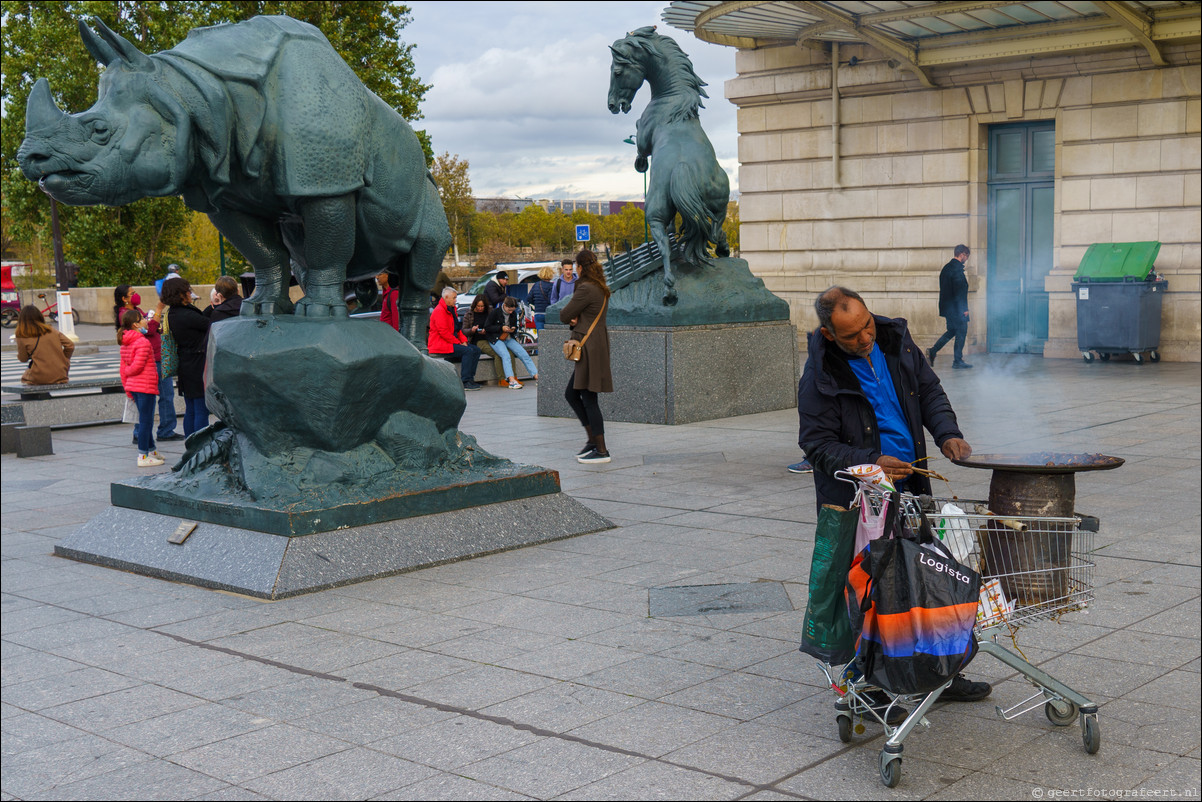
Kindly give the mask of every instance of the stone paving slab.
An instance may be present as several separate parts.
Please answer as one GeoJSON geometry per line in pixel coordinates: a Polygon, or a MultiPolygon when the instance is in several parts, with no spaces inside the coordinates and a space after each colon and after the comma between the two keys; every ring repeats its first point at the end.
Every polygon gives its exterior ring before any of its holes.
{"type": "MultiPolygon", "coordinates": [[[[890,791],[878,779],[881,728],[872,725],[846,745],[837,740],[829,689],[811,661],[795,650],[804,610],[815,515],[811,477],[784,471],[797,458],[795,410],[671,427],[614,422],[606,427],[614,462],[598,467],[574,462],[581,434],[574,421],[537,417],[534,391],[471,393],[463,427],[492,452],[559,471],[565,493],[618,528],[271,602],[55,558],[52,548],[107,506],[107,479],[136,476],[127,425],[58,432],[55,456],[3,461],[0,577],[3,761],[0,798],[389,799],[572,799],[1033,798],[1033,790],[1160,791],[1199,797],[1200,556],[1199,367],[1164,363],[1122,373],[1068,361],[985,356],[974,369],[942,376],[969,440],[978,451],[1059,450],[1112,453],[1129,461],[1116,471],[1078,477],[1078,508],[1100,517],[1093,608],[1019,630],[1015,643],[1025,656],[1100,703],[1101,751],[1086,756],[1078,727],[1053,728],[1038,710],[1006,722],[993,710],[1030,697],[1030,684],[998,661],[979,656],[967,673],[996,684],[992,698],[979,704],[939,704],[906,743],[901,784],[890,791]],[[648,607],[655,590],[740,583],[780,584],[788,609],[657,616],[648,607]]],[[[988,473],[938,464],[962,499],[985,496],[988,473]]]]}

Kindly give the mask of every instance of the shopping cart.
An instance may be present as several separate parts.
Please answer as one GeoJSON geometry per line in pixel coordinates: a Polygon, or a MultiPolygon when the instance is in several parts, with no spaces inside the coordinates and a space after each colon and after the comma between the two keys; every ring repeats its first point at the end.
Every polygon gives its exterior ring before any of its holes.
{"type": "MultiPolygon", "coordinates": [[[[1004,637],[1014,638],[1020,627],[1042,620],[1053,620],[1067,612],[1085,609],[1093,597],[1093,553],[1096,519],[1073,517],[998,516],[988,510],[985,502],[915,496],[902,493],[900,508],[912,530],[918,533],[924,514],[946,543],[953,541],[961,547],[960,561],[979,572],[983,580],[975,630],[979,640],[979,653],[991,655],[1027,678],[1036,690],[1033,695],[1007,708],[995,707],[1005,721],[1042,707],[1050,724],[1065,728],[1080,720],[1085,751],[1095,755],[1100,745],[1097,704],[998,643],[1004,637]],[[965,512],[942,511],[948,503],[965,512]]],[[[883,785],[894,788],[900,780],[904,739],[918,726],[930,727],[926,715],[950,682],[927,694],[891,695],[857,678],[853,661],[845,665],[818,664],[836,694],[836,718],[840,740],[845,743],[864,731],[863,719],[869,718],[882,724],[887,737],[878,762],[883,785]],[[887,721],[895,707],[908,711],[904,720],[892,727],[887,721]],[[890,700],[883,709],[879,701],[890,700]]],[[[877,486],[841,473],[835,475],[858,484],[857,499],[879,515],[888,493],[877,486]]]]}

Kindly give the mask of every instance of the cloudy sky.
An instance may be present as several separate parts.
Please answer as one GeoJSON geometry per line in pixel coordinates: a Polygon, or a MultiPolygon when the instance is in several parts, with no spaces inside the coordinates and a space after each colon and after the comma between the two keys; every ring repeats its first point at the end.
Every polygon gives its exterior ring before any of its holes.
{"type": "Polygon", "coordinates": [[[633,171],[634,148],[622,141],[634,133],[636,120],[651,96],[646,85],[640,90],[628,115],[611,115],[606,107],[610,53],[607,47],[632,29],[657,24],[659,33],[676,38],[708,88],[701,120],[736,191],[737,165],[735,107],[724,98],[724,82],[734,77],[734,49],[703,43],[687,32],[666,26],[659,17],[667,2],[438,2],[434,0],[409,0],[413,21],[403,32],[403,40],[416,45],[414,55],[419,77],[432,86],[421,107],[426,118],[416,124],[431,133],[436,153],[452,152],[469,161],[473,193],[478,197],[514,197],[622,200],[642,199],[642,175],[633,171]]]}

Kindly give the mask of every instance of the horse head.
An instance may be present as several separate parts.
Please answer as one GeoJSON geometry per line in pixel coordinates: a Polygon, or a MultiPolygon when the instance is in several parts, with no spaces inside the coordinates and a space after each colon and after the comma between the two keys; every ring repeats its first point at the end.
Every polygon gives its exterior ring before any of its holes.
{"type": "Polygon", "coordinates": [[[632,39],[633,33],[623,39],[616,41],[610,48],[613,55],[611,67],[611,78],[608,99],[608,108],[613,114],[630,112],[632,99],[645,81],[646,71],[642,59],[647,58],[647,49],[632,39]]]}

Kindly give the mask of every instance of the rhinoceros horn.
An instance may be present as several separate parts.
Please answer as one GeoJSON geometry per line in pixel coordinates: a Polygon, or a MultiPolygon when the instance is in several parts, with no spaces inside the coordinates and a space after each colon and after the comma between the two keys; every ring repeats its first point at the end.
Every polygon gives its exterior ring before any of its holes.
{"type": "Polygon", "coordinates": [[[115,61],[122,61],[131,69],[139,71],[153,71],[153,64],[147,55],[143,53],[128,41],[107,27],[99,17],[92,17],[92,22],[98,31],[94,33],[82,19],[79,23],[81,37],[88,51],[101,63],[108,67],[115,61]]]}
{"type": "Polygon", "coordinates": [[[27,99],[26,120],[26,130],[30,133],[54,128],[67,115],[58,108],[51,94],[47,79],[39,78],[36,82],[27,99]]]}

